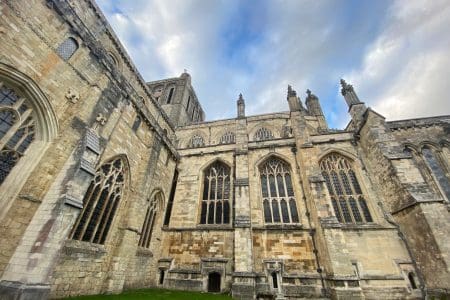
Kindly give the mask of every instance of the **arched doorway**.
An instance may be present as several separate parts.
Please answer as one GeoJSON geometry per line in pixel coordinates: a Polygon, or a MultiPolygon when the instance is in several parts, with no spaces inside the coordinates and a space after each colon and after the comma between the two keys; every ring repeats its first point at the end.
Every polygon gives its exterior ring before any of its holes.
{"type": "Polygon", "coordinates": [[[216,272],[211,272],[213,273],[209,273],[208,278],[208,292],[220,292],[221,288],[220,286],[221,284],[221,276],[220,274],[216,272]]]}

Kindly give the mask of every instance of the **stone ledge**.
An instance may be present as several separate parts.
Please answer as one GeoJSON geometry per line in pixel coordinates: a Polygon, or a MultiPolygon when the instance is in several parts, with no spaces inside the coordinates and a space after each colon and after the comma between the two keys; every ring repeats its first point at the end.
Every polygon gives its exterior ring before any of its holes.
{"type": "Polygon", "coordinates": [[[147,248],[139,247],[138,248],[136,251],[136,256],[143,257],[151,257],[149,258],[153,257],[153,254],[151,250],[147,248]]]}
{"type": "Polygon", "coordinates": [[[301,224],[273,224],[273,225],[253,226],[252,229],[256,231],[273,230],[308,230],[301,224]]]}
{"type": "Polygon", "coordinates": [[[103,255],[107,253],[106,249],[104,245],[96,244],[88,242],[75,240],[67,240],[64,245],[63,248],[64,253],[68,255],[79,253],[98,256],[99,255],[103,255]]]}

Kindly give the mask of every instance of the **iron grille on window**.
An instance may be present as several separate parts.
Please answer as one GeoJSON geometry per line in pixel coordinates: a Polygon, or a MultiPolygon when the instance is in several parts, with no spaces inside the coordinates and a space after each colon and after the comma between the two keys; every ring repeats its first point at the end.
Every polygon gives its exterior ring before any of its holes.
{"type": "Polygon", "coordinates": [[[352,168],[351,162],[345,157],[336,153],[332,153],[325,157],[320,163],[321,170],[331,197],[332,205],[338,220],[342,223],[356,223],[373,222],[373,220],[365,199],[362,193],[362,189],[352,168]]]}
{"type": "Polygon", "coordinates": [[[254,135],[254,140],[257,141],[262,141],[272,139],[274,138],[273,134],[271,131],[264,127],[262,127],[257,130],[254,135]]]}
{"type": "Polygon", "coordinates": [[[60,44],[56,50],[57,54],[63,59],[67,61],[74,53],[78,48],[78,44],[76,40],[73,38],[69,38],[60,44]]]}
{"type": "Polygon", "coordinates": [[[225,164],[219,161],[216,161],[204,171],[204,179],[203,194],[201,204],[201,211],[200,224],[230,224],[230,168],[225,164]]]}
{"type": "Polygon", "coordinates": [[[194,135],[191,139],[190,146],[194,148],[199,147],[200,147],[204,146],[204,142],[203,138],[199,135],[194,135]]]}
{"type": "Polygon", "coordinates": [[[121,199],[125,181],[124,172],[124,163],[121,158],[117,158],[102,165],[98,170],[85,195],[83,202],[83,208],[77,221],[74,226],[70,237],[75,240],[80,240],[100,244],[104,244],[106,238],[118,207],[121,199]]]}
{"type": "Polygon", "coordinates": [[[298,223],[299,219],[294,192],[292,184],[289,166],[283,160],[276,158],[269,158],[260,168],[261,184],[264,215],[265,223],[298,223]]]}
{"type": "Polygon", "coordinates": [[[148,208],[147,209],[146,215],[142,229],[140,238],[139,242],[139,246],[149,248],[153,229],[155,221],[158,211],[162,205],[163,201],[163,196],[161,192],[158,192],[155,196],[150,199],[148,208]]]}
{"type": "Polygon", "coordinates": [[[235,136],[233,132],[226,132],[220,139],[220,143],[223,144],[230,144],[235,143],[235,136]]]}
{"type": "Polygon", "coordinates": [[[32,108],[27,104],[27,100],[19,95],[12,89],[0,82],[0,184],[2,184],[13,168],[24,154],[26,150],[35,138],[35,122],[33,116],[34,114],[32,108]]]}

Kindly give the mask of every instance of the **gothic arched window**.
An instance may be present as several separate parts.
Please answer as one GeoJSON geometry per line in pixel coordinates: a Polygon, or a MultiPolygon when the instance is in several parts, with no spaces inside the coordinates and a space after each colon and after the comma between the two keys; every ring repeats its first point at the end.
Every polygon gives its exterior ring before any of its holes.
{"type": "Polygon", "coordinates": [[[235,143],[235,134],[232,132],[226,132],[220,139],[220,144],[230,144],[235,143]]]}
{"type": "Polygon", "coordinates": [[[225,164],[217,160],[204,171],[204,179],[203,192],[201,204],[201,209],[200,224],[230,224],[230,219],[231,206],[230,197],[230,186],[231,182],[230,173],[231,169],[225,164]]]}
{"type": "Polygon", "coordinates": [[[294,192],[291,179],[290,169],[287,163],[280,159],[273,156],[260,166],[260,172],[262,196],[264,216],[265,223],[298,223],[299,219],[294,192]]]}
{"type": "Polygon", "coordinates": [[[112,160],[102,165],[98,170],[85,195],[83,202],[83,208],[78,219],[75,224],[71,236],[72,239],[86,241],[99,244],[104,244],[106,238],[118,207],[122,197],[125,181],[125,168],[123,160],[119,157],[112,160]]]}
{"type": "Polygon", "coordinates": [[[149,206],[148,206],[144,222],[142,227],[141,234],[139,242],[139,246],[149,248],[153,229],[156,217],[159,210],[162,206],[164,201],[162,192],[159,192],[153,196],[149,201],[149,206]]]}
{"type": "Polygon", "coordinates": [[[343,223],[356,223],[373,222],[373,220],[361,188],[355,173],[352,168],[352,164],[350,160],[343,156],[337,153],[331,153],[321,160],[320,164],[321,170],[331,197],[332,205],[338,220],[343,223]]]}
{"type": "Polygon", "coordinates": [[[32,108],[28,105],[26,99],[19,96],[14,90],[4,86],[2,82],[0,82],[0,183],[1,185],[10,172],[24,154],[28,147],[33,141],[35,137],[35,123],[33,115],[34,115],[32,108]]]}
{"type": "Polygon", "coordinates": [[[137,131],[141,124],[142,120],[142,118],[138,115],[137,115],[133,124],[132,129],[135,133],[137,131]]]}
{"type": "Polygon", "coordinates": [[[436,150],[428,146],[424,146],[422,149],[422,155],[425,161],[425,162],[439,187],[440,187],[441,193],[450,201],[450,184],[448,176],[447,178],[445,167],[443,163],[439,154],[436,150]]]}
{"type": "Polygon", "coordinates": [[[200,147],[204,146],[204,142],[203,138],[199,135],[195,135],[191,138],[190,145],[190,146],[194,148],[199,147],[200,147]]]}
{"type": "Polygon", "coordinates": [[[262,127],[257,130],[254,135],[254,140],[257,141],[262,141],[272,139],[274,138],[273,133],[268,129],[264,127],[262,127]]]}
{"type": "Polygon", "coordinates": [[[73,38],[70,37],[60,44],[56,50],[57,53],[62,59],[67,61],[75,52],[78,48],[78,42],[73,38]]]}

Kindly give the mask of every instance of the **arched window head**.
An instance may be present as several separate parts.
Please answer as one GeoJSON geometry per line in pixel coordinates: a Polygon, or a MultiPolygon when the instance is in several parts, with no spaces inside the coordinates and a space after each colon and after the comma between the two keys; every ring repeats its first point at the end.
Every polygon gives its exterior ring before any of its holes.
{"type": "Polygon", "coordinates": [[[78,219],[75,224],[71,236],[72,239],[85,241],[100,244],[104,244],[106,238],[122,197],[125,181],[125,168],[124,161],[119,157],[104,164],[99,168],[85,195],[83,202],[83,208],[78,219]]]}
{"type": "Polygon", "coordinates": [[[75,52],[78,48],[78,42],[73,38],[70,37],[60,44],[56,50],[57,53],[62,59],[67,61],[75,52]]]}
{"type": "Polygon", "coordinates": [[[357,223],[374,222],[371,215],[360,185],[352,166],[352,162],[347,158],[337,153],[331,153],[321,160],[320,165],[329,193],[331,197],[332,205],[338,220],[343,223],[357,223]]]}
{"type": "Polygon", "coordinates": [[[34,112],[26,99],[18,95],[15,90],[8,87],[0,81],[0,185],[1,185],[35,138],[35,127],[34,112]]]}
{"type": "Polygon", "coordinates": [[[142,120],[141,116],[137,115],[134,121],[132,128],[133,131],[136,132],[140,126],[142,122],[142,120]]]}
{"type": "Polygon", "coordinates": [[[422,149],[422,155],[435,181],[438,185],[442,194],[450,201],[450,183],[449,179],[446,174],[446,168],[439,154],[435,149],[425,145],[422,149]]]}
{"type": "Polygon", "coordinates": [[[191,138],[190,145],[193,148],[202,147],[204,146],[204,142],[203,138],[199,135],[195,135],[191,138]]]}
{"type": "Polygon", "coordinates": [[[271,131],[264,127],[262,127],[257,130],[254,135],[254,140],[256,141],[260,141],[269,140],[274,138],[273,134],[271,131]]]}
{"type": "Polygon", "coordinates": [[[262,164],[259,169],[260,173],[262,197],[265,223],[298,223],[299,219],[291,176],[290,169],[287,163],[280,159],[275,157],[271,157],[262,164]]]}
{"type": "Polygon", "coordinates": [[[230,197],[230,187],[231,183],[230,172],[231,171],[230,167],[220,161],[216,161],[205,170],[203,175],[204,177],[203,191],[201,205],[200,224],[230,224],[230,219],[231,206],[230,197]]]}
{"type": "Polygon", "coordinates": [[[226,132],[220,139],[220,144],[230,144],[235,143],[235,134],[232,132],[226,132]]]}
{"type": "Polygon", "coordinates": [[[156,218],[163,205],[164,200],[162,192],[158,192],[150,199],[145,218],[142,228],[139,242],[139,246],[149,248],[153,229],[156,218]]]}

